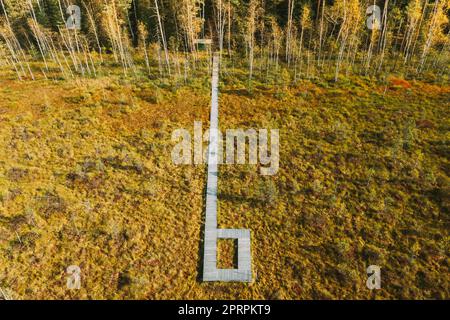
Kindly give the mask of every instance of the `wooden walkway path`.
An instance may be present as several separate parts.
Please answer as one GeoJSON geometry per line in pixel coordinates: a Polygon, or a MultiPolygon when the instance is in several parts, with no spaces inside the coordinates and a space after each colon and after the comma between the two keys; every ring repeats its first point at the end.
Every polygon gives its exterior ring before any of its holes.
{"type": "Polygon", "coordinates": [[[218,93],[219,71],[219,55],[214,53],[213,64],[211,112],[210,119],[210,136],[208,152],[208,172],[207,183],[206,206],[204,249],[203,281],[221,281],[252,282],[252,277],[251,266],[250,231],[245,229],[217,229],[217,215],[218,203],[217,199],[218,179],[218,140],[219,136],[218,131],[219,127],[218,118],[218,93]],[[238,269],[217,269],[217,239],[238,239],[238,269]]]}

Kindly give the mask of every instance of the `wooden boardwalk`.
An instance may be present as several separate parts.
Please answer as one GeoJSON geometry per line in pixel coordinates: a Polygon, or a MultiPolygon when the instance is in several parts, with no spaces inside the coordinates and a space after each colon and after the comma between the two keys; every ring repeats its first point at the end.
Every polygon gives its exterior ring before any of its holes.
{"type": "Polygon", "coordinates": [[[217,229],[217,216],[218,202],[217,198],[218,182],[218,140],[219,136],[218,131],[219,127],[218,118],[218,93],[219,71],[219,55],[214,53],[213,63],[212,86],[211,112],[210,119],[210,136],[208,152],[208,173],[207,182],[206,205],[205,231],[204,246],[203,281],[221,281],[252,282],[251,264],[250,231],[245,229],[217,229]],[[238,269],[217,269],[217,243],[218,239],[238,239],[238,269]]]}

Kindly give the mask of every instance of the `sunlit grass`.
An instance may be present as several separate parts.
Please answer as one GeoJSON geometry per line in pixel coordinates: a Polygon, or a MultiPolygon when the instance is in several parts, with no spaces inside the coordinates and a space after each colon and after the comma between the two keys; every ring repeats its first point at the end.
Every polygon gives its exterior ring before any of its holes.
{"type": "Polygon", "coordinates": [[[15,298],[184,298],[188,299],[231,298],[421,298],[448,298],[446,217],[449,209],[448,146],[448,111],[450,96],[450,86],[391,78],[382,81],[364,77],[343,77],[337,84],[331,77],[299,81],[290,85],[265,82],[257,78],[250,90],[243,70],[241,78],[237,69],[221,77],[220,128],[257,128],[280,129],[281,138],[280,171],[275,177],[260,177],[258,168],[250,166],[221,166],[219,183],[219,226],[225,228],[250,228],[252,233],[252,253],[255,281],[251,284],[208,284],[200,282],[205,181],[205,166],[174,166],[171,160],[171,132],[178,128],[193,129],[194,120],[203,121],[206,130],[209,116],[209,76],[206,71],[186,84],[183,80],[126,79],[115,71],[108,77],[59,81],[16,81],[13,73],[2,73],[0,90],[0,286],[15,298]],[[381,265],[383,272],[383,289],[376,292],[367,291],[365,269],[372,264],[381,265]],[[65,269],[74,263],[82,269],[82,290],[67,291],[65,269]]]}

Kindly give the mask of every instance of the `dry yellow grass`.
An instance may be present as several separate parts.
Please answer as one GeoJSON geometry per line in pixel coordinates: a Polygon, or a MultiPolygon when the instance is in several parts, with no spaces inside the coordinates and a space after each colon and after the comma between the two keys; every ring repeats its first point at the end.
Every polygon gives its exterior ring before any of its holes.
{"type": "Polygon", "coordinates": [[[79,86],[66,82],[17,82],[5,76],[0,81],[0,286],[14,298],[45,299],[65,298],[74,299],[202,299],[409,298],[448,298],[448,167],[448,116],[449,87],[415,83],[409,88],[388,88],[357,77],[341,84],[305,82],[283,91],[260,87],[251,94],[238,85],[227,84],[222,87],[220,121],[222,129],[240,127],[279,128],[281,132],[281,167],[277,177],[261,177],[254,166],[222,166],[219,184],[219,226],[251,229],[255,281],[251,284],[229,283],[200,283],[205,177],[205,166],[174,166],[171,160],[171,132],[178,127],[192,129],[194,121],[203,121],[205,130],[209,113],[209,96],[207,88],[156,89],[153,84],[122,82],[116,79],[86,80],[79,86]],[[383,267],[383,289],[373,293],[365,287],[365,268],[372,263],[383,267]],[[82,271],[82,290],[72,291],[66,288],[66,267],[78,264],[82,271]]]}

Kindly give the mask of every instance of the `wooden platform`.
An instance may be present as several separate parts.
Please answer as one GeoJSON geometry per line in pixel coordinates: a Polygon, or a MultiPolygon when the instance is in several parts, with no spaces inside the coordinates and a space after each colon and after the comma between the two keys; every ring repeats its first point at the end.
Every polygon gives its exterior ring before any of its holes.
{"type": "Polygon", "coordinates": [[[212,89],[210,124],[210,138],[208,152],[208,171],[206,201],[205,235],[204,246],[203,281],[252,282],[251,259],[251,244],[250,231],[246,229],[217,229],[217,216],[218,202],[217,198],[218,178],[218,131],[219,126],[218,121],[218,93],[219,71],[219,55],[215,54],[213,60],[212,89]],[[217,269],[217,243],[218,239],[238,239],[238,269],[217,269]]]}

